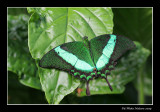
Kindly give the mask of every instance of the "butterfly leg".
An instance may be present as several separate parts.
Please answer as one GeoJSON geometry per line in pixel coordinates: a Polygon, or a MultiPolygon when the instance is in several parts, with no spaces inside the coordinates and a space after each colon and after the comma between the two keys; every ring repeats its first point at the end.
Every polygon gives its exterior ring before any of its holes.
{"type": "Polygon", "coordinates": [[[87,96],[90,96],[89,83],[89,81],[87,81],[86,84],[87,84],[86,93],[87,96]]]}
{"type": "Polygon", "coordinates": [[[105,79],[111,91],[113,90],[107,78],[107,76],[105,79]]]}

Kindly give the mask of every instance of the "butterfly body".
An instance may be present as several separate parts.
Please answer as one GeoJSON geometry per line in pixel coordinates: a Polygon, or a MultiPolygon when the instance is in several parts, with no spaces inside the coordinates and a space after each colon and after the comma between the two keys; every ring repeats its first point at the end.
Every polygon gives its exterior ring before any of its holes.
{"type": "Polygon", "coordinates": [[[85,80],[87,83],[86,95],[90,95],[89,86],[89,81],[94,79],[92,78],[97,77],[99,77],[104,78],[107,82],[111,90],[112,90],[112,88],[107,79],[107,75],[110,75],[110,71],[114,69],[115,65],[117,64],[116,60],[125,52],[130,49],[131,49],[136,46],[135,45],[132,41],[124,37],[111,34],[106,34],[94,38],[89,41],[87,37],[84,37],[84,42],[78,41],[66,43],[65,43],[53,49],[43,56],[39,64],[41,68],[54,68],[65,71],[71,74],[75,77],[80,79],[81,80],[85,80]]]}

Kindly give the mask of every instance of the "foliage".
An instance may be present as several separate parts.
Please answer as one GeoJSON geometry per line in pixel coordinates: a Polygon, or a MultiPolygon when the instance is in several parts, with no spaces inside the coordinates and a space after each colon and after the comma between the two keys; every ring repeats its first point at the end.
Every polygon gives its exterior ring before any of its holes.
{"type": "Polygon", "coordinates": [[[29,15],[26,9],[27,8],[8,8],[8,15],[15,15],[13,16],[17,15],[17,16],[21,14],[29,15]]]}
{"type": "Polygon", "coordinates": [[[31,56],[28,47],[28,34],[27,30],[28,28],[27,26],[29,17],[26,15],[13,16],[9,15],[8,18],[8,63],[7,61],[8,70],[13,72],[17,74],[20,82],[25,85],[31,87],[38,89],[41,89],[41,85],[40,83],[38,74],[36,65],[34,60],[31,56]]]}
{"type": "MultiPolygon", "coordinates": [[[[134,33],[130,27],[135,25],[129,25],[132,18],[128,19],[126,23],[126,32],[130,31],[131,33],[125,33],[125,27],[120,23],[124,22],[123,19],[118,20],[122,15],[129,14],[124,18],[130,17],[130,13],[125,10],[118,10],[109,8],[27,8],[27,9],[31,16],[25,15],[13,16],[9,15],[8,18],[8,63],[7,61],[8,70],[15,73],[11,75],[17,75],[20,82],[25,85],[36,89],[44,91],[48,103],[56,103],[54,104],[63,103],[83,103],[81,104],[90,103],[106,103],[110,104],[115,103],[137,103],[136,99],[137,95],[136,91],[140,92],[140,94],[151,95],[152,91],[151,80],[152,80],[151,71],[152,71],[150,62],[151,60],[147,58],[151,53],[151,45],[148,41],[152,40],[150,36],[151,32],[150,27],[150,10],[139,11],[138,8],[136,11],[128,10],[136,15],[142,12],[146,12],[145,17],[138,19],[149,21],[148,26],[146,25],[145,27],[147,34],[142,31],[137,31],[138,35],[142,35],[138,38],[134,33]],[[114,34],[119,34],[131,37],[132,40],[138,40],[134,41],[137,47],[133,50],[127,53],[119,60],[115,70],[111,74],[108,78],[113,88],[113,92],[110,91],[107,84],[105,80],[101,79],[95,79],[90,82],[91,97],[86,96],[85,92],[86,86],[83,81],[81,82],[77,79],[66,73],[55,69],[50,70],[41,68],[38,66],[38,62],[45,53],[51,49],[61,44],[72,41],[82,41],[82,37],[86,35],[91,39],[99,35],[104,34],[112,34],[113,30],[113,21],[114,23],[114,34]],[[132,81],[137,90],[134,89],[132,84],[128,82],[132,81]],[[82,92],[78,93],[77,90],[78,88],[82,89],[82,92]],[[139,83],[140,79],[144,79],[143,83],[139,83]],[[129,94],[134,98],[130,100],[129,94]],[[143,40],[148,43],[148,44],[143,43],[143,40]],[[134,93],[129,91],[134,90],[134,93]],[[114,15],[114,22],[113,19],[113,13],[114,15]],[[149,66],[147,65],[149,62],[149,66]],[[138,84],[142,86],[136,85],[138,84]],[[142,47],[145,46],[146,48],[142,47]]],[[[143,22],[139,25],[143,28],[143,22]]],[[[8,75],[12,74],[10,71],[8,75]]],[[[7,82],[10,83],[12,79],[7,82]]],[[[144,103],[143,101],[138,103],[144,103]]],[[[144,96],[140,97],[143,98],[144,96]]]]}
{"type": "Polygon", "coordinates": [[[152,8],[113,8],[114,15],[117,17],[114,17],[114,33],[118,33],[120,35],[124,35],[135,41],[136,41],[140,42],[143,46],[151,51],[152,51],[152,18],[152,8]]]}
{"type": "Polygon", "coordinates": [[[141,68],[140,73],[136,75],[136,77],[134,81],[133,82],[137,90],[143,94],[145,94],[141,96],[147,95],[148,96],[152,96],[152,8],[114,8],[112,9],[116,17],[114,19],[114,33],[122,35],[125,35],[133,40],[133,39],[140,42],[144,47],[151,51],[151,53],[150,54],[141,68]]]}
{"type": "Polygon", "coordinates": [[[8,74],[8,103],[11,104],[37,104],[42,103],[44,104],[48,102],[46,101],[44,96],[44,92],[38,90],[33,88],[22,85],[18,80],[18,79],[15,73],[9,71],[8,74]]]}
{"type": "MultiPolygon", "coordinates": [[[[32,9],[32,14],[30,19],[29,22],[29,47],[31,54],[33,58],[38,60],[39,59],[48,51],[57,46],[66,42],[75,41],[82,41],[82,37],[84,37],[86,32],[86,34],[89,38],[90,39],[99,35],[107,33],[112,33],[113,24],[112,19],[113,18],[111,9],[109,8],[35,8],[37,9],[32,9]],[[98,30],[95,26],[99,26],[98,30]]],[[[52,69],[45,69],[41,68],[38,66],[40,78],[43,90],[45,91],[46,97],[49,103],[59,103],[62,98],[66,95],[72,92],[79,86],[80,82],[80,81],[76,79],[71,75],[64,72],[52,69]]],[[[28,10],[31,10],[29,7],[28,10]]]]}

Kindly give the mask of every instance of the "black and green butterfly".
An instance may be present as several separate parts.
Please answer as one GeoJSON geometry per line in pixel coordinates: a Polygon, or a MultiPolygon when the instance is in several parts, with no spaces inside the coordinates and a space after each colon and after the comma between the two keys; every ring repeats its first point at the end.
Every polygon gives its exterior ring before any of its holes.
{"type": "Polygon", "coordinates": [[[66,43],[65,43],[54,48],[44,55],[40,61],[39,66],[43,68],[54,68],[65,71],[71,74],[75,77],[78,77],[79,79],[87,81],[87,85],[86,94],[90,96],[89,85],[89,81],[93,79],[95,77],[99,77],[104,78],[107,82],[111,90],[112,90],[112,88],[107,79],[107,75],[110,75],[110,71],[113,70],[117,62],[116,61],[120,56],[126,52],[126,51],[135,47],[135,45],[132,41],[125,37],[111,34],[106,34],[94,38],[89,41],[87,36],[83,38],[84,42],[78,41],[66,43]]]}

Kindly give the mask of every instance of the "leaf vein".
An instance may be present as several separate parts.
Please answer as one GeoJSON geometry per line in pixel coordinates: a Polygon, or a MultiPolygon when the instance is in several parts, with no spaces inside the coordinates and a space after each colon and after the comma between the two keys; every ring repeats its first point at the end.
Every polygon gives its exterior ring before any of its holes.
{"type": "Polygon", "coordinates": [[[83,15],[79,12],[75,10],[74,11],[82,18],[83,18],[84,22],[85,21],[92,31],[95,36],[96,36],[96,35],[92,28],[91,27],[87,22],[85,18],[86,17],[83,17],[83,15]]]}
{"type": "Polygon", "coordinates": [[[97,17],[93,12],[88,9],[87,10],[93,15],[102,23],[106,30],[107,30],[106,26],[105,25],[100,19],[99,17],[98,19],[98,15],[97,17]]]}

